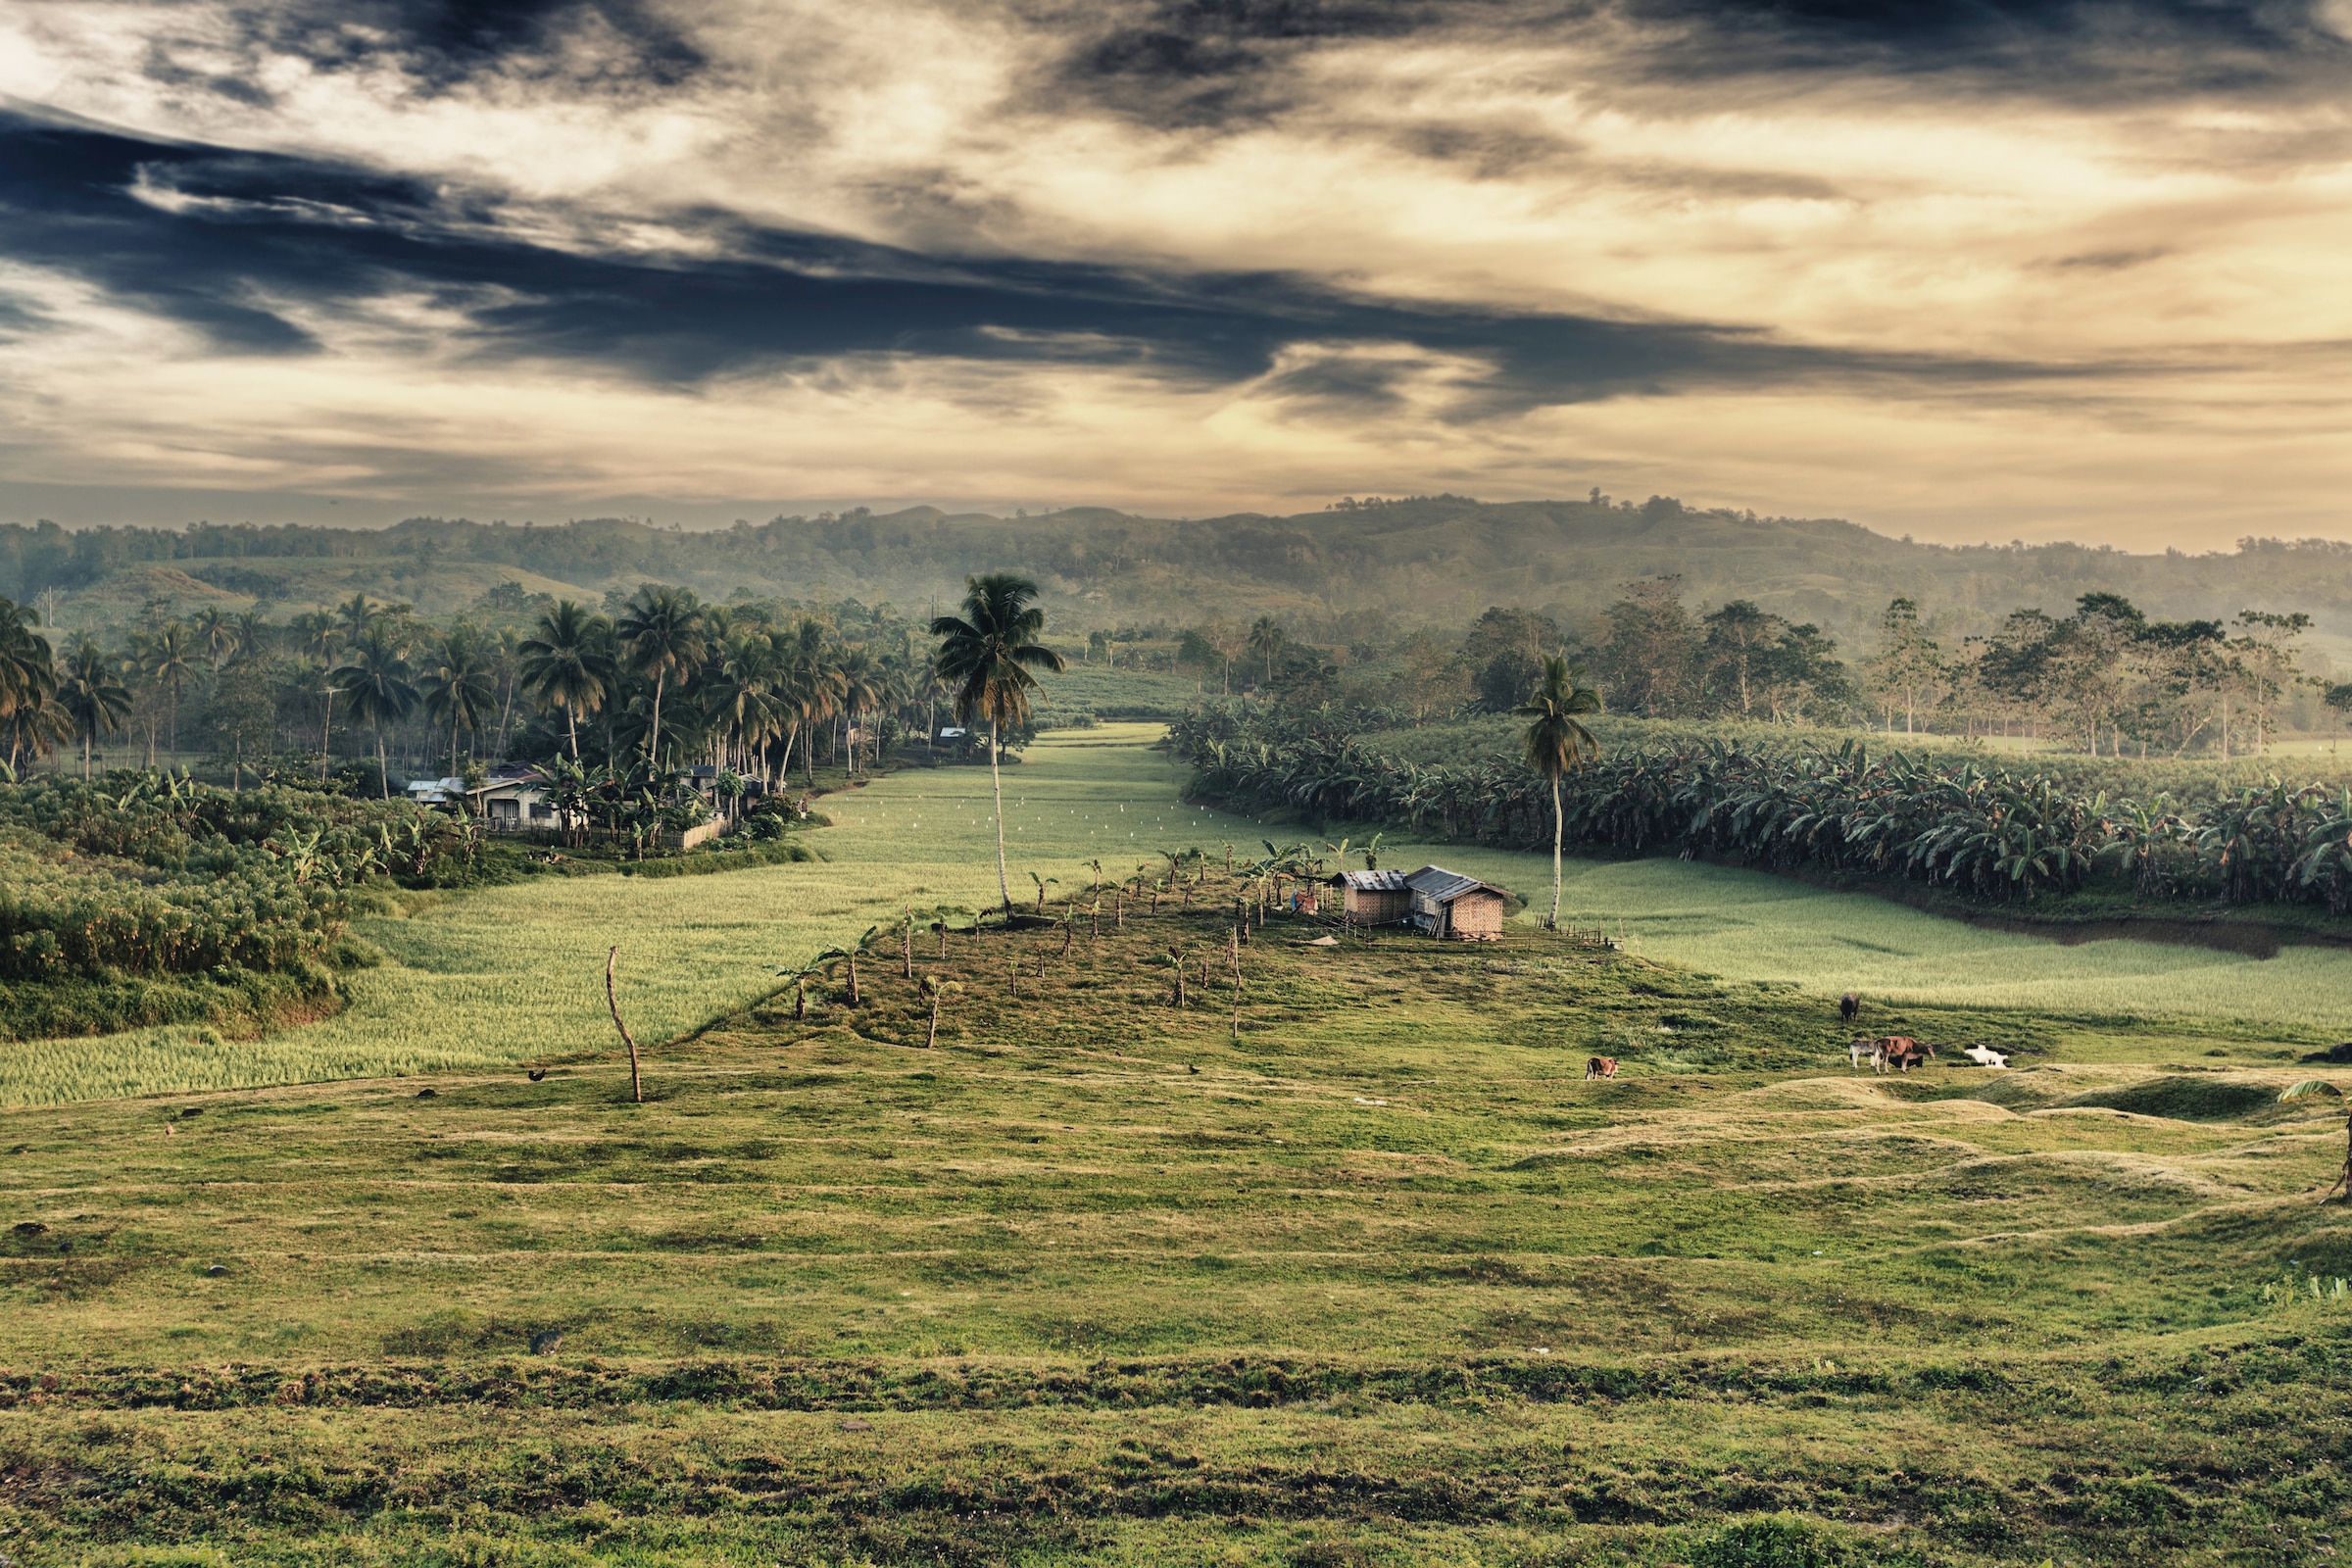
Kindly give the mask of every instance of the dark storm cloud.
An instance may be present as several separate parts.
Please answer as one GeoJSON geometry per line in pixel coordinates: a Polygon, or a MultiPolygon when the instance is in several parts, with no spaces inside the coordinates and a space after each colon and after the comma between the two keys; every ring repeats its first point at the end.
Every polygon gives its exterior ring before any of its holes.
{"type": "MultiPolygon", "coordinates": [[[[298,58],[324,72],[387,68],[399,71],[414,91],[432,93],[491,75],[560,84],[579,91],[641,94],[684,85],[709,63],[682,33],[637,0],[298,0],[289,4],[236,7],[225,13],[236,47],[255,60],[269,55],[298,58]]],[[[198,85],[246,102],[264,97],[247,74],[191,70],[168,30],[150,48],[146,73],[165,85],[198,85]]],[[[202,39],[206,56],[220,45],[209,28],[202,39]]]]}
{"type": "Polygon", "coordinates": [[[849,356],[895,355],[987,363],[1112,364],[1210,385],[1246,382],[1305,352],[1269,389],[1323,401],[1388,402],[1402,371],[1383,354],[1469,368],[1460,412],[1487,413],[1647,391],[1886,375],[1957,384],[2025,373],[2018,367],[1794,347],[1710,326],[1381,303],[1284,274],[1156,274],[1051,261],[933,258],[827,236],[707,220],[725,260],[582,255],[500,233],[493,216],[415,181],[317,161],[217,151],[0,117],[0,254],[75,276],[111,296],[198,331],[227,352],[303,353],[318,347],[300,316],[363,316],[387,295],[421,295],[466,321],[459,347],[483,356],[553,356],[671,384],[849,356]]]}
{"type": "Polygon", "coordinates": [[[2352,51],[2322,16],[2326,0],[1462,0],[1448,5],[1365,3],[1361,0],[1153,0],[1125,8],[1067,58],[1070,82],[1132,114],[1200,126],[1295,110],[1299,58],[1341,44],[1380,40],[1473,41],[1495,49],[1585,41],[1609,56],[1614,84],[1679,85],[1702,93],[1707,83],[1866,75],[1944,81],[1955,89],[2094,102],[2181,91],[2249,91],[2338,77],[2352,51]]]}

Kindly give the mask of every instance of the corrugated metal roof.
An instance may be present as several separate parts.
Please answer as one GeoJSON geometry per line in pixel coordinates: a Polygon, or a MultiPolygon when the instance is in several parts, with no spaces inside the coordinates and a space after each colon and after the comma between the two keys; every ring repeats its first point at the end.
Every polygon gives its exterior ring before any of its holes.
{"type": "Polygon", "coordinates": [[[1403,878],[1410,889],[1435,903],[1445,904],[1472,891],[1483,890],[1507,898],[1506,891],[1473,877],[1429,864],[1403,878]]]}
{"type": "Polygon", "coordinates": [[[1343,871],[1335,878],[1336,882],[1358,891],[1402,892],[1408,890],[1404,874],[1396,870],[1343,871]]]}

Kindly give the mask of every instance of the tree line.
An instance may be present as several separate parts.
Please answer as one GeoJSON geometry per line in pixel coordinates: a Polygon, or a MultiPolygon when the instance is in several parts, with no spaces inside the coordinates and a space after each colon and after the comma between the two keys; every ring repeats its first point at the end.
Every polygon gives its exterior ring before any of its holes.
{"type": "Polygon", "coordinates": [[[2115,593],[2083,594],[2065,615],[2019,608],[1984,636],[1939,637],[1912,599],[1895,598],[1881,616],[1875,646],[1850,662],[1817,623],[1790,620],[1742,598],[1693,612],[1673,575],[1631,580],[1593,622],[1570,629],[1544,612],[1492,607],[1456,637],[1428,627],[1385,642],[1320,643],[1294,635],[1270,614],[1250,623],[1213,618],[1177,633],[1171,656],[1225,697],[1237,690],[1301,710],[1328,705],[1391,709],[1415,723],[1470,712],[1512,712],[1543,686],[1546,660],[1560,656],[1608,710],[1655,718],[1744,721],[1976,738],[1999,735],[2060,741],[2090,756],[2260,756],[2284,721],[2352,710],[2352,685],[2325,682],[2301,667],[2308,614],[2246,609],[2230,620],[2159,621],[2115,593]]]}
{"type": "Polygon", "coordinates": [[[517,591],[484,596],[486,613],[537,609],[499,627],[466,614],[435,624],[404,605],[362,596],[275,622],[257,610],[233,615],[210,608],[183,618],[157,601],[115,647],[78,633],[55,647],[24,607],[0,599],[0,744],[11,772],[60,751],[87,776],[97,748],[124,738],[144,766],[183,754],[183,741],[215,754],[235,784],[250,769],[321,779],[361,756],[372,760],[370,792],[388,795],[394,760],[454,774],[482,760],[555,758],[668,769],[705,764],[777,786],[797,767],[811,777],[819,755],[855,772],[905,736],[933,734],[949,692],[923,627],[854,604],[819,612],[705,603],[689,589],[649,583],[603,612],[566,600],[534,605],[517,591]]]}

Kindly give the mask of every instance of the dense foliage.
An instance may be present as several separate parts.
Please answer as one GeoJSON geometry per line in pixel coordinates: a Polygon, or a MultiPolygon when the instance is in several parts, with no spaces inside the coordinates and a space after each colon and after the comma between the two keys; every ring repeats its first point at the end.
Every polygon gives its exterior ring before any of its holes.
{"type": "MultiPolygon", "coordinates": [[[[2104,876],[2141,897],[2319,904],[2337,914],[2352,910],[2352,791],[2266,780],[2190,807],[2162,794],[2139,800],[2078,787],[2054,775],[1985,766],[1980,760],[1876,752],[1856,740],[1825,748],[1688,737],[1653,746],[1613,750],[1573,778],[1566,801],[1565,839],[1573,847],[1613,853],[1705,855],[1769,868],[1899,876],[2000,900],[2075,892],[2104,876]]],[[[1548,786],[1529,767],[1494,755],[1454,766],[1404,760],[1360,743],[1346,715],[1254,713],[1220,706],[1170,726],[1175,754],[1194,767],[1197,797],[1244,809],[1287,808],[1317,819],[1381,822],[1438,836],[1515,849],[1548,849],[1553,825],[1548,786]]]]}
{"type": "Polygon", "coordinates": [[[348,924],[355,885],[393,857],[445,854],[405,804],[388,807],[279,788],[228,792],[163,775],[124,772],[95,783],[56,777],[0,789],[0,979],[200,975],[227,970],[276,971],[322,959],[348,924]]]}

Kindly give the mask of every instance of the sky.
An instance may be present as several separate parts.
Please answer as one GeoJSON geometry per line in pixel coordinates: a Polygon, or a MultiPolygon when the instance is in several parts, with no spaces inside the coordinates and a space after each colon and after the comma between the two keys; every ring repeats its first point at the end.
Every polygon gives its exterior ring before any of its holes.
{"type": "Polygon", "coordinates": [[[512,518],[624,514],[698,524],[830,505],[1109,506],[1167,515],[1311,511],[1342,495],[1648,496],[1854,521],[1936,541],[2072,538],[2140,550],[2225,548],[2245,534],[2352,536],[2352,0],[595,0],[0,1],[0,522],[387,521],[416,514],[512,518]]]}

